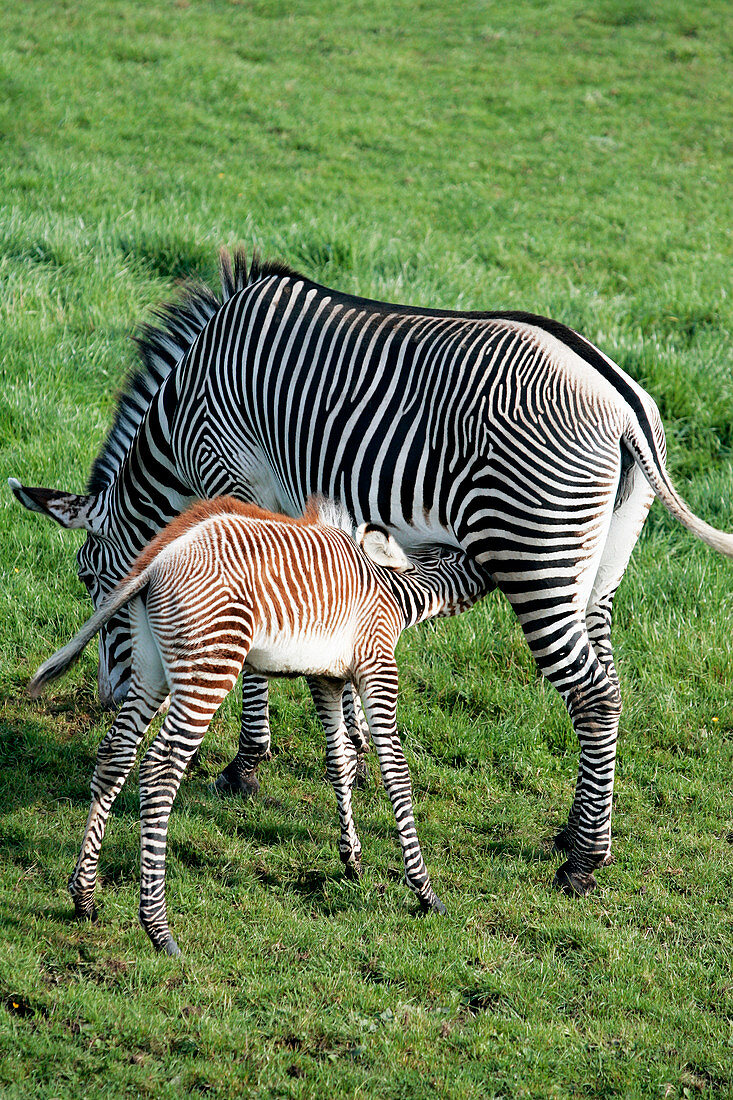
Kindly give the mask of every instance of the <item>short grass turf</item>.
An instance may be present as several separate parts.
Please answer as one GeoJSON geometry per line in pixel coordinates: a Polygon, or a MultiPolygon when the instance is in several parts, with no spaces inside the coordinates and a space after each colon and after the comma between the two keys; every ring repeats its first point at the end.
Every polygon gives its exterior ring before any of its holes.
{"type": "MultiPolygon", "coordinates": [[[[273,687],[274,758],[262,775],[262,798],[245,804],[215,798],[209,785],[235,749],[238,700],[223,707],[173,809],[167,892],[172,926],[185,954],[181,963],[156,956],[137,924],[138,844],[136,777],[120,795],[102,854],[99,923],[75,924],[65,886],[83,830],[96,745],[110,722],[94,702],[94,653],[37,705],[24,696],[28,675],[82,623],[89,608],[73,571],[76,537],[21,511],[6,492],[0,503],[0,785],[0,1090],[6,1098],[143,1096],[366,1097],[728,1097],[733,1089],[732,852],[731,568],[654,508],[619,595],[613,635],[625,700],[615,804],[615,864],[601,873],[598,893],[576,903],[548,889],[557,861],[549,841],[570,804],[577,751],[561,702],[537,677],[515,621],[497,596],[457,620],[421,627],[402,640],[400,726],[412,771],[422,847],[449,916],[420,919],[402,881],[391,810],[375,775],[355,800],[367,871],[358,886],[343,878],[321,737],[301,684],[273,687]]],[[[553,315],[582,330],[652,392],[664,414],[674,478],[698,514],[732,528],[730,232],[731,23],[729,5],[613,0],[585,3],[256,2],[27,2],[0,11],[0,474],[80,490],[111,417],[116,389],[135,358],[130,334],[182,276],[215,277],[216,247],[242,240],[346,291],[449,308],[523,308],[553,315]]]]}

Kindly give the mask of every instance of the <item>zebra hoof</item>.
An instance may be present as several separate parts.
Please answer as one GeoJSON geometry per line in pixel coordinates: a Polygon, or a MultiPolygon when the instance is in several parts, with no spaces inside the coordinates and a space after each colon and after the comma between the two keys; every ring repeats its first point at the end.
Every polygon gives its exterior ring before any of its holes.
{"type": "Polygon", "coordinates": [[[357,753],[361,756],[369,751],[369,739],[361,729],[350,729],[347,734],[357,753]]]}
{"type": "Polygon", "coordinates": [[[344,861],[344,866],[346,877],[354,881],[358,881],[362,876],[362,866],[361,857],[357,857],[355,858],[344,861]]]}
{"type": "Polygon", "coordinates": [[[431,897],[427,899],[420,898],[421,911],[421,915],[427,915],[431,913],[436,913],[442,916],[447,915],[447,908],[434,892],[431,897]]]}
{"type": "Polygon", "coordinates": [[[213,788],[216,793],[230,797],[235,796],[249,798],[258,794],[260,790],[260,784],[254,772],[244,777],[237,775],[226,768],[215,781],[213,788]]]}
{"type": "Polygon", "coordinates": [[[597,887],[597,881],[592,873],[584,874],[569,871],[569,865],[566,861],[557,871],[553,883],[554,887],[568,896],[578,897],[587,896],[597,887]]]}
{"type": "Polygon", "coordinates": [[[75,916],[77,920],[86,922],[95,923],[98,921],[98,911],[92,900],[89,904],[83,903],[79,903],[74,899],[75,916]]]}
{"type": "Polygon", "coordinates": [[[70,881],[69,890],[74,904],[75,918],[81,921],[97,922],[98,914],[94,901],[94,890],[76,890],[70,881]]]}

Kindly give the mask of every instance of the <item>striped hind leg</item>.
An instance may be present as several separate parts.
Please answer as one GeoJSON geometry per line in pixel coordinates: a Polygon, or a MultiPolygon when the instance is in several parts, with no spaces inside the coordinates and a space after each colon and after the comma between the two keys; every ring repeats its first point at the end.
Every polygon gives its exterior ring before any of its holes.
{"type": "Polygon", "coordinates": [[[94,897],[99,855],[107,822],[112,806],[134,763],[138,746],[167,693],[165,682],[161,680],[142,683],[133,671],[129,692],[112,727],[100,744],[91,784],[92,800],[78,861],[68,885],[74,903],[76,915],[84,920],[95,918],[94,897]]]}
{"type": "Polygon", "coordinates": [[[322,677],[309,677],[309,684],[316,708],[326,734],[327,744],[327,774],[336,794],[340,823],[339,853],[349,877],[358,878],[361,874],[361,844],[355,828],[352,809],[352,793],[357,765],[357,752],[349,735],[344,718],[342,702],[343,681],[322,677]]]}
{"type": "Polygon", "coordinates": [[[143,758],[140,768],[141,870],[140,921],[157,949],[173,956],[181,953],[169,930],[165,898],[165,870],[168,826],[172,805],[186,767],[199,746],[217,709],[234,686],[241,667],[241,660],[217,653],[209,659],[197,660],[195,668],[180,668],[174,680],[170,707],[159,733],[143,758]]]}
{"type": "Polygon", "coordinates": [[[363,703],[384,784],[393,806],[402,853],[407,884],[417,896],[423,911],[447,912],[445,907],[433,890],[419,844],[413,809],[411,779],[396,727],[396,711],[398,687],[397,668],[393,660],[384,659],[378,663],[371,662],[357,673],[357,687],[363,703]]]}
{"type": "Polygon", "coordinates": [[[611,810],[618,728],[621,706],[620,692],[596,654],[585,626],[584,616],[571,605],[556,608],[540,620],[536,615],[527,615],[520,604],[514,603],[529,645],[540,670],[559,692],[566,705],[580,745],[579,771],[573,808],[572,829],[566,837],[569,850],[568,858],[556,874],[555,885],[567,892],[582,895],[590,892],[597,884],[592,872],[605,863],[610,849],[611,810]]]}
{"type": "Polygon", "coordinates": [[[342,701],[343,712],[348,735],[357,754],[356,764],[353,782],[354,786],[363,787],[368,779],[368,768],[365,756],[369,749],[369,728],[360,699],[353,685],[347,682],[344,687],[342,701]]]}
{"type": "MultiPolygon", "coordinates": [[[[269,721],[269,688],[267,679],[245,668],[242,679],[242,714],[238,750],[236,756],[224,769],[215,782],[215,789],[223,794],[236,794],[247,797],[259,793],[259,781],[256,773],[259,764],[270,759],[271,735],[269,721]]],[[[343,692],[343,714],[348,735],[358,755],[354,779],[356,783],[366,778],[367,768],[362,755],[368,751],[368,729],[360,702],[351,684],[345,684],[343,692]]],[[[316,706],[318,706],[311,679],[306,677],[316,706]]]]}
{"type": "Polygon", "coordinates": [[[135,599],[129,606],[132,643],[132,666],[129,692],[110,731],[100,743],[91,785],[92,800],[79,858],[68,885],[78,917],[94,918],[94,894],[100,850],[110,810],[134,763],[138,746],[156,713],[168,694],[168,686],[160,656],[151,635],[145,607],[140,599],[135,599]]]}
{"type": "MultiPolygon", "coordinates": [[[[614,511],[585,614],[586,627],[592,646],[612,685],[619,691],[619,680],[614,662],[611,638],[612,611],[615,594],[626,569],[653,500],[653,494],[637,467],[633,465],[622,485],[614,511]]],[[[579,775],[575,794],[566,825],[560,831],[555,839],[555,846],[562,851],[570,852],[574,844],[579,824],[581,784],[579,775]]],[[[609,848],[603,861],[604,865],[612,862],[609,837],[609,848]]]]}

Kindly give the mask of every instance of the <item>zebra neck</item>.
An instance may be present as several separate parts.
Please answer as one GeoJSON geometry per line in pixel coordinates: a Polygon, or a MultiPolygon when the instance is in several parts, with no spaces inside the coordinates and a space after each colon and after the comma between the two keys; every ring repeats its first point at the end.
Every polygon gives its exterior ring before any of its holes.
{"type": "Polygon", "coordinates": [[[197,496],[176,459],[171,438],[170,424],[165,405],[164,394],[160,393],[146,413],[113,483],[108,490],[107,527],[117,533],[119,542],[123,537],[125,545],[121,547],[130,564],[159,531],[193,502],[197,496]]]}

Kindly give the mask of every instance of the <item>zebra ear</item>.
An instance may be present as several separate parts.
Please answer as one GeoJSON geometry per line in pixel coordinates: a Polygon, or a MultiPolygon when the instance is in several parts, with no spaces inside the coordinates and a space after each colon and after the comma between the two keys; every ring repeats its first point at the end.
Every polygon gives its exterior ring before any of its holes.
{"type": "Polygon", "coordinates": [[[414,567],[405,553],[393,537],[385,529],[369,523],[360,525],[356,533],[356,541],[370,560],[386,568],[401,572],[411,571],[414,567]]]}
{"type": "Polygon", "coordinates": [[[94,496],[80,495],[44,488],[25,487],[16,478],[9,478],[8,483],[16,498],[23,506],[29,510],[47,515],[66,528],[82,528],[88,531],[96,531],[96,523],[91,514],[92,506],[96,500],[94,496]]]}

